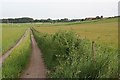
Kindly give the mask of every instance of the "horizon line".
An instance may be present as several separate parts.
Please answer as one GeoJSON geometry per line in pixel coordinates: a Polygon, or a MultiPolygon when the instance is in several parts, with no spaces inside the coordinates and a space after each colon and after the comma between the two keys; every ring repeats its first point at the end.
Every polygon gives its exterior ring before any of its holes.
{"type": "MultiPolygon", "coordinates": [[[[65,17],[57,18],[53,18],[49,17],[45,18],[37,18],[29,16],[22,16],[18,17],[4,17],[0,18],[1,19],[9,19],[13,18],[11,19],[20,18],[33,18],[34,20],[39,19],[49,19],[49,18],[53,20],[60,19],[68,18],[69,19],[78,19],[91,18],[95,18],[97,16],[89,16],[78,18],[79,17],[75,18],[65,17]]],[[[101,16],[105,17],[103,18],[107,17],[111,17],[120,16],[118,15],[107,16],[101,15],[96,15],[100,17],[101,16]]]]}

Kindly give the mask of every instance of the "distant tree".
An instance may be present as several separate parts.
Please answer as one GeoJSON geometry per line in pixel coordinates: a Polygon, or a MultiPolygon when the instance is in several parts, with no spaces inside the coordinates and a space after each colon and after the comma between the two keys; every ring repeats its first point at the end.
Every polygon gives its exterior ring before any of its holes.
{"type": "Polygon", "coordinates": [[[98,16],[96,16],[96,19],[102,19],[98,16]]]}
{"type": "Polygon", "coordinates": [[[36,19],[32,22],[40,22],[40,20],[36,19]]]}
{"type": "Polygon", "coordinates": [[[100,17],[103,18],[103,16],[100,17]]]}
{"type": "Polygon", "coordinates": [[[10,18],[6,19],[2,19],[2,23],[29,23],[33,22],[33,18],[23,17],[25,18],[14,18],[16,19],[10,18]]]}
{"type": "Polygon", "coordinates": [[[81,19],[80,21],[85,21],[85,19],[81,19]]]}
{"type": "Polygon", "coordinates": [[[68,22],[70,20],[68,18],[64,18],[64,19],[59,20],[62,22],[68,22]]]}
{"type": "Polygon", "coordinates": [[[52,19],[48,18],[47,21],[48,22],[52,23],[54,21],[52,19]]]}

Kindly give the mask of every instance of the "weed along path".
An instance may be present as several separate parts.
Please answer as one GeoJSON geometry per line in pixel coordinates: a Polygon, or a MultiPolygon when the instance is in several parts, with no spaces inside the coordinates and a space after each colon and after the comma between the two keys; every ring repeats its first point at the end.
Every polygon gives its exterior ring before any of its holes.
{"type": "Polygon", "coordinates": [[[32,48],[32,52],[29,63],[22,75],[21,78],[46,78],[46,70],[42,56],[42,54],[38,46],[37,45],[37,44],[34,37],[32,33],[32,30],[31,32],[31,36],[32,48]]]}
{"type": "Polygon", "coordinates": [[[18,41],[15,46],[11,47],[8,51],[1,56],[0,57],[0,66],[1,68],[2,64],[5,60],[11,53],[19,44],[20,46],[20,44],[26,37],[27,33],[29,30],[28,28],[23,35],[18,41]]]}

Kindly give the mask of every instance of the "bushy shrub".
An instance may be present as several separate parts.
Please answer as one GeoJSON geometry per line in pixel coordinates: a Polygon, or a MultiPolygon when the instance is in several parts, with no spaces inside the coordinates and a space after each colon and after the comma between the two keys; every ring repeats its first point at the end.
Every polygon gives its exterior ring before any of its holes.
{"type": "Polygon", "coordinates": [[[36,38],[38,45],[42,50],[45,61],[46,64],[49,71],[48,72],[48,77],[57,78],[84,78],[89,79],[87,78],[92,78],[93,80],[97,78],[113,78],[117,77],[118,66],[117,49],[109,48],[111,47],[101,46],[96,44],[93,46],[92,47],[92,42],[89,40],[80,38],[77,34],[71,31],[60,31],[52,35],[40,33],[34,30],[33,30],[35,38],[36,38]],[[94,51],[93,49],[94,47],[94,51]]]}

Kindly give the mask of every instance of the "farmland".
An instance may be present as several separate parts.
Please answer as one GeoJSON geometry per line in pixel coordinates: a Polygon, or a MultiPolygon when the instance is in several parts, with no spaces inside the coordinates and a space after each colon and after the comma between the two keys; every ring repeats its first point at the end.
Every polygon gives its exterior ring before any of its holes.
{"type": "Polygon", "coordinates": [[[106,19],[95,21],[89,21],[89,22],[87,21],[79,23],[79,22],[74,23],[58,24],[51,24],[53,25],[47,24],[46,25],[44,24],[34,28],[36,29],[36,30],[40,32],[47,33],[54,33],[61,30],[68,30],[66,31],[70,30],[75,32],[81,36],[82,38],[86,38],[96,42],[99,42],[101,44],[105,44],[110,46],[117,47],[118,41],[118,29],[117,18],[112,18],[114,19],[106,19]]]}
{"type": "Polygon", "coordinates": [[[24,33],[27,28],[25,25],[13,24],[2,24],[2,54],[3,54],[11,47],[16,44],[16,43],[21,37],[24,33]]]}
{"type": "MultiPolygon", "coordinates": [[[[24,34],[26,32],[25,36],[23,38],[22,42],[16,47],[13,50],[3,64],[2,69],[2,74],[3,78],[19,78],[27,67],[26,67],[29,62],[30,57],[32,57],[31,54],[36,53],[31,51],[33,51],[33,47],[31,44],[35,43],[31,41],[30,32],[34,34],[33,35],[36,41],[38,46],[41,50],[45,65],[47,69],[47,76],[45,77],[52,78],[62,78],[60,77],[67,78],[93,78],[94,80],[97,78],[116,78],[118,74],[118,60],[117,56],[118,50],[118,31],[117,18],[113,18],[111,19],[103,19],[90,21],[76,22],[56,23],[42,23],[14,24],[3,24],[2,35],[2,55],[17,43],[19,40],[24,34]]],[[[33,63],[32,66],[34,66],[33,63]]]]}

